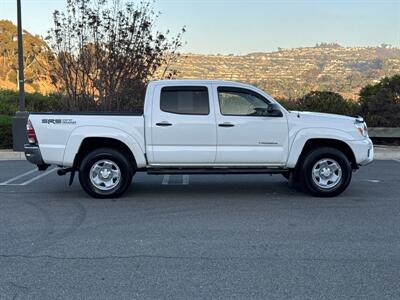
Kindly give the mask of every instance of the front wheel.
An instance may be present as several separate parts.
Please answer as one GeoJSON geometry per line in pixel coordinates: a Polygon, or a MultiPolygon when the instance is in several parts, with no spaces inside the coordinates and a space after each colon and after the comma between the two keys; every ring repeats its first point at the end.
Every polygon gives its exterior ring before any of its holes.
{"type": "Polygon", "coordinates": [[[349,160],[344,153],[334,148],[326,147],[322,147],[316,149],[306,155],[301,172],[302,174],[303,183],[308,191],[314,196],[327,197],[332,197],[338,195],[344,191],[350,183],[352,175],[352,168],[349,160]]]}
{"type": "Polygon", "coordinates": [[[97,198],[116,198],[122,195],[127,190],[131,183],[133,174],[133,170],[132,166],[124,154],[112,148],[101,148],[93,151],[86,155],[81,164],[79,170],[79,180],[82,187],[90,196],[97,198]]]}

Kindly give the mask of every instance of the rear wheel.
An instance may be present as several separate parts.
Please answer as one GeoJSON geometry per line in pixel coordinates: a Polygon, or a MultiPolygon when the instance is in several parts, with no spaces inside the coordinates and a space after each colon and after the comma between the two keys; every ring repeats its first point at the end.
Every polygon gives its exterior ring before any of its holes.
{"type": "Polygon", "coordinates": [[[326,197],[330,197],[338,195],[344,191],[351,181],[352,171],[351,163],[344,153],[334,148],[326,147],[322,147],[314,150],[307,154],[305,158],[300,172],[303,183],[307,190],[314,196],[326,197]]]}
{"type": "Polygon", "coordinates": [[[88,153],[80,165],[79,172],[79,178],[82,188],[91,196],[97,198],[115,198],[120,196],[127,190],[131,183],[134,172],[132,166],[124,154],[112,148],[100,148],[88,153]]]}

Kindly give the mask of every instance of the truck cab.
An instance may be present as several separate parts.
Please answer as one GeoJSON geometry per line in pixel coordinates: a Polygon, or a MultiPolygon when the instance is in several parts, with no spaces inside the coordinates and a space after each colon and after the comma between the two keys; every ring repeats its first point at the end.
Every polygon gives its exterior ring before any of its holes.
{"type": "Polygon", "coordinates": [[[146,147],[149,163],[153,166],[249,166],[285,166],[288,152],[288,130],[287,111],[266,94],[250,86],[224,82],[184,82],[162,81],[149,84],[149,89],[154,93],[150,101],[145,103],[145,116],[152,116],[146,119],[146,128],[151,129],[146,132],[146,147]]]}

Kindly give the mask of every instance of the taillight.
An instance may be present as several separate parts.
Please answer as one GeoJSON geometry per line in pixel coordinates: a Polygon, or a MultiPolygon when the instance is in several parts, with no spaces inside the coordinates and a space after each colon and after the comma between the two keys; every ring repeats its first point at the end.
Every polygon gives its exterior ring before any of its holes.
{"type": "Polygon", "coordinates": [[[36,144],[37,143],[37,139],[35,131],[30,120],[28,120],[27,125],[27,134],[28,142],[32,144],[36,144]]]}

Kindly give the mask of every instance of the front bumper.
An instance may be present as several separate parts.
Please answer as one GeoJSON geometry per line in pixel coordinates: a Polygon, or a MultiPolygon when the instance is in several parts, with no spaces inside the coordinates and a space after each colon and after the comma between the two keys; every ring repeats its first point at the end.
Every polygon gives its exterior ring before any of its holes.
{"type": "Polygon", "coordinates": [[[42,157],[39,146],[34,144],[25,144],[24,147],[25,156],[26,158],[29,162],[38,166],[39,170],[45,169],[49,166],[46,164],[45,164],[42,158],[42,157]]]}
{"type": "Polygon", "coordinates": [[[370,138],[365,138],[367,139],[356,141],[351,141],[349,144],[352,149],[355,156],[356,161],[357,165],[363,166],[368,164],[372,162],[374,157],[374,147],[372,142],[370,138]]]}

